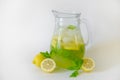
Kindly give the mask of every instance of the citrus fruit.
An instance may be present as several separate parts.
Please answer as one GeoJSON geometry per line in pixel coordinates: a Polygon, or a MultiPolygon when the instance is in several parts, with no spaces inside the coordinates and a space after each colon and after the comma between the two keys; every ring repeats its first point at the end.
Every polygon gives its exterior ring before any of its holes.
{"type": "Polygon", "coordinates": [[[62,44],[64,49],[71,50],[79,50],[78,45],[74,43],[64,43],[62,44]]]}
{"type": "Polygon", "coordinates": [[[47,73],[54,71],[55,67],[56,69],[56,64],[54,60],[49,58],[44,59],[41,63],[41,69],[45,72],[49,72],[47,73]]]}
{"type": "Polygon", "coordinates": [[[95,67],[95,61],[91,58],[84,58],[83,60],[82,69],[83,71],[88,72],[92,71],[95,67]]]}
{"type": "Polygon", "coordinates": [[[42,66],[40,65],[41,63],[45,58],[43,54],[40,53],[36,55],[33,60],[33,64],[34,64],[38,67],[42,66]]]}
{"type": "Polygon", "coordinates": [[[52,47],[56,47],[58,37],[56,36],[55,35],[52,39],[52,45],[51,43],[52,47]]]}

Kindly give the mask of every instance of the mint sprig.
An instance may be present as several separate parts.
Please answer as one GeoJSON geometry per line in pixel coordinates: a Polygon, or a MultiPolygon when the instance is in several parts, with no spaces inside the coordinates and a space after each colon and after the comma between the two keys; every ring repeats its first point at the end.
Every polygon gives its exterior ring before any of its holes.
{"type": "Polygon", "coordinates": [[[71,77],[77,77],[79,75],[78,70],[74,71],[70,76],[71,77]]]}
{"type": "Polygon", "coordinates": [[[50,53],[49,55],[48,51],[44,52],[40,52],[44,57],[49,58],[50,58],[50,53]]]}

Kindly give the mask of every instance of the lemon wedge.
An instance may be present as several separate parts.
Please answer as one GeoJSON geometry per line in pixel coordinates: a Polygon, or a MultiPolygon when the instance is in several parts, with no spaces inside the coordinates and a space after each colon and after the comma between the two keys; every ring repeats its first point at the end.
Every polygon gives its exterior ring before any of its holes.
{"type": "Polygon", "coordinates": [[[95,61],[91,58],[84,58],[83,60],[82,69],[83,71],[88,72],[92,71],[95,67],[95,61]]]}
{"type": "Polygon", "coordinates": [[[52,72],[53,72],[56,67],[56,64],[54,60],[49,58],[44,59],[41,63],[41,69],[45,72],[49,72],[47,73],[52,72]]]}

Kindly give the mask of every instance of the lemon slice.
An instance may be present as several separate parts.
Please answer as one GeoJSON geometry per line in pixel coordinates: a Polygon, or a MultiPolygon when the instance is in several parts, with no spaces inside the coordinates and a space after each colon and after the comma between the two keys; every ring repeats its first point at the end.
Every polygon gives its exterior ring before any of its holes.
{"type": "Polygon", "coordinates": [[[55,49],[57,41],[56,40],[52,40],[52,45],[55,49]]]}
{"type": "Polygon", "coordinates": [[[92,71],[95,67],[95,61],[91,58],[84,58],[83,60],[82,69],[83,71],[88,72],[92,71]]]}
{"type": "Polygon", "coordinates": [[[54,71],[55,67],[56,69],[56,64],[54,60],[49,58],[44,59],[41,63],[41,69],[45,72],[49,72],[47,73],[54,71]]]}
{"type": "Polygon", "coordinates": [[[79,50],[79,48],[77,44],[73,43],[62,43],[62,47],[65,49],[70,50],[79,50]]]}
{"type": "Polygon", "coordinates": [[[43,60],[45,59],[44,55],[43,55],[40,53],[36,55],[33,60],[33,64],[34,64],[38,67],[42,66],[40,65],[43,60]]]}
{"type": "Polygon", "coordinates": [[[51,45],[55,48],[57,43],[58,37],[59,36],[54,36],[52,39],[51,45]]]}

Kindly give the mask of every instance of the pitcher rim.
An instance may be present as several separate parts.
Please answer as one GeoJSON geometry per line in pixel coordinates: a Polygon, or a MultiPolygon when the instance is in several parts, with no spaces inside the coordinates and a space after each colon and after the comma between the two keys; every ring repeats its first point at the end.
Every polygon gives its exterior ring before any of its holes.
{"type": "Polygon", "coordinates": [[[79,17],[81,14],[81,12],[77,13],[79,12],[66,12],[62,11],[52,10],[52,12],[55,16],[55,12],[56,14],[60,14],[73,15],[77,15],[74,17],[79,17]]]}

